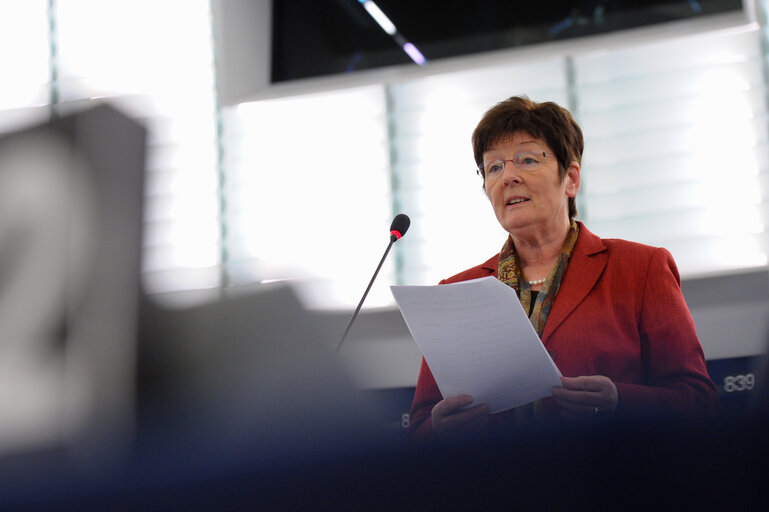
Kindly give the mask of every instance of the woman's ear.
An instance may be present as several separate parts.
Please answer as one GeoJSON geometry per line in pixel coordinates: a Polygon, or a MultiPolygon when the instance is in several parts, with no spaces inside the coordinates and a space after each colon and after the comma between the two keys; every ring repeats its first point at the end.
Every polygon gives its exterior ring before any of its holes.
{"type": "Polygon", "coordinates": [[[564,179],[566,182],[566,193],[568,197],[575,198],[580,187],[580,173],[581,169],[579,163],[573,160],[568,168],[564,179]]]}

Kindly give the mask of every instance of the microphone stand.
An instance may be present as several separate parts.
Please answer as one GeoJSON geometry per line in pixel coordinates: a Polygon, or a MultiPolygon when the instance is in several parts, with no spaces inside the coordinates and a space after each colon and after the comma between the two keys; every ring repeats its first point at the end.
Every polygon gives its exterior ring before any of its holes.
{"type": "Polygon", "coordinates": [[[364,301],[388,254],[395,241],[399,240],[399,236],[395,234],[391,234],[390,241],[373,275],[364,293],[353,314],[348,322],[344,332],[337,346],[336,351],[338,353],[353,323],[359,312],[364,301]]]}

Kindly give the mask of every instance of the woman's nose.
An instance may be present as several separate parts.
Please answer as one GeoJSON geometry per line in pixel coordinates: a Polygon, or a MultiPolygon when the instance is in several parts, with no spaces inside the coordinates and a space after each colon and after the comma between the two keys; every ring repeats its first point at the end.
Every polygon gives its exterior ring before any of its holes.
{"type": "Polygon", "coordinates": [[[520,183],[520,169],[510,160],[505,160],[504,163],[503,174],[502,178],[504,183],[520,183]]]}

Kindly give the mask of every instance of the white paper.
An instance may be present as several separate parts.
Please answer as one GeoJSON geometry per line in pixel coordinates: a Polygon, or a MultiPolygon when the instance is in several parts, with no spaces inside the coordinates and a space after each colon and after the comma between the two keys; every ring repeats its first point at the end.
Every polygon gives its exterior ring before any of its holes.
{"type": "Polygon", "coordinates": [[[539,339],[513,289],[492,276],[463,282],[432,286],[391,286],[391,291],[409,329],[426,360],[444,398],[466,393],[474,397],[474,404],[486,403],[493,413],[519,406],[550,395],[552,387],[561,385],[560,372],[539,339]]]}

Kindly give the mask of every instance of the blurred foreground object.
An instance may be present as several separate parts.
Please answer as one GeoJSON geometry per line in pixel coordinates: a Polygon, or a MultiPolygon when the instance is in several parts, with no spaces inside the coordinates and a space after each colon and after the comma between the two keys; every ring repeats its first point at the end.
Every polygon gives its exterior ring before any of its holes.
{"type": "Polygon", "coordinates": [[[148,297],[142,311],[139,362],[139,450],[155,457],[163,450],[169,464],[174,465],[180,460],[194,459],[205,466],[244,458],[270,466],[268,461],[334,457],[361,442],[376,441],[382,433],[375,422],[375,404],[369,403],[355,385],[333,350],[343,317],[315,313],[305,309],[297,293],[299,284],[272,283],[224,290],[219,300],[191,307],[176,309],[163,308],[148,297]]]}
{"type": "Polygon", "coordinates": [[[112,457],[132,434],[134,382],[146,129],[106,104],[100,104],[0,138],[0,455],[59,449],[92,460],[112,457]]]}

